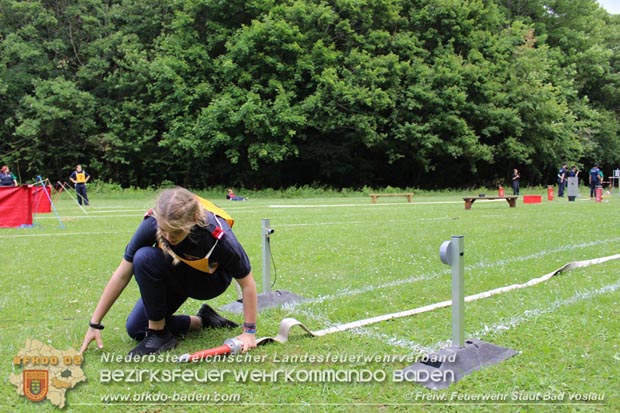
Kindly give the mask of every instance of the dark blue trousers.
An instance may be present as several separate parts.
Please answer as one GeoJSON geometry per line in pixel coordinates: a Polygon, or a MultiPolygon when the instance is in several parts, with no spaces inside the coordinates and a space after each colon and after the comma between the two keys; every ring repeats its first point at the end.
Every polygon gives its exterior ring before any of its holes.
{"type": "Polygon", "coordinates": [[[79,205],[85,204],[83,205],[89,205],[89,203],[87,195],[86,185],[82,183],[79,183],[75,185],[76,192],[77,194],[77,198],[79,205]]]}
{"type": "Polygon", "coordinates": [[[148,325],[148,320],[156,321],[165,319],[167,328],[175,335],[182,335],[188,332],[190,322],[189,316],[174,314],[183,303],[189,298],[201,300],[207,300],[221,295],[231,283],[232,277],[219,269],[213,274],[207,274],[192,268],[182,262],[176,265],[172,265],[172,259],[164,254],[162,250],[156,247],[143,247],[138,250],[133,258],[134,274],[141,294],[140,298],[127,318],[126,327],[129,336],[140,341],[145,336],[148,325]]]}

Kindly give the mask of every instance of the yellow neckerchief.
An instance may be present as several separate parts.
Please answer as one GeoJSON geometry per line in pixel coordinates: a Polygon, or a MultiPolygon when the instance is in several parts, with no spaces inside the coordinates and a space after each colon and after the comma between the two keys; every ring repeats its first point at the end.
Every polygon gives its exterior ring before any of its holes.
{"type": "MultiPolygon", "coordinates": [[[[218,227],[210,233],[216,240],[214,245],[204,258],[193,260],[187,260],[177,256],[170,248],[169,250],[170,254],[176,259],[185,263],[193,268],[205,273],[213,274],[218,267],[218,263],[209,263],[209,258],[219,241],[225,234],[225,233],[219,220],[218,221],[218,216],[224,219],[231,228],[234,223],[234,219],[225,211],[214,204],[210,201],[199,196],[195,195],[195,196],[204,209],[208,212],[212,212],[218,225],[218,227]]],[[[150,208],[144,216],[148,216],[153,215],[153,212],[150,208]]]]}
{"type": "Polygon", "coordinates": [[[219,242],[219,241],[225,234],[225,233],[219,220],[218,219],[217,215],[213,214],[218,225],[211,233],[211,234],[216,240],[214,244],[204,257],[199,259],[193,260],[187,260],[177,255],[170,249],[169,251],[172,256],[177,259],[192,267],[193,268],[205,273],[212,274],[217,270],[218,264],[217,262],[211,263],[209,262],[209,258],[212,253],[219,242]]]}

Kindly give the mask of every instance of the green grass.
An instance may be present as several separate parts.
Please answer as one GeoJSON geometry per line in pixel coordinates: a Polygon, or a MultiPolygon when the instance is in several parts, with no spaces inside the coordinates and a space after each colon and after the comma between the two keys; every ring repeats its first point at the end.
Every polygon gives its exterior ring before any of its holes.
{"type": "MultiPolygon", "coordinates": [[[[451,344],[451,308],[445,308],[314,339],[295,328],[288,344],[268,344],[250,352],[262,362],[218,362],[193,364],[105,362],[102,354],[125,355],[135,344],[125,334],[124,321],[139,294],[133,281],[104,320],[104,350],[96,351],[93,343],[82,366],[88,380],[67,392],[67,412],[118,412],[257,411],[611,411],[620,408],[617,379],[620,375],[619,260],[565,272],[541,284],[465,304],[466,338],[473,337],[518,351],[517,356],[469,375],[446,390],[432,391],[416,384],[394,382],[391,375],[413,363],[406,361],[369,362],[357,359],[369,355],[417,358],[451,344]],[[198,375],[258,371],[267,375],[264,381],[244,383],[230,376],[212,383],[101,382],[102,371],[176,369],[195,371],[198,375]],[[314,380],[287,382],[284,376],[269,382],[269,375],[292,369],[300,373],[329,369],[348,372],[359,370],[385,376],[383,381],[328,383],[314,380]],[[120,394],[154,398],[157,394],[174,395],[240,395],[236,403],[101,403],[102,397],[120,394]],[[354,362],[285,362],[284,357],[326,355],[356,358],[354,362]],[[459,401],[496,394],[509,400],[498,403],[459,401]],[[573,395],[594,395],[605,398],[602,403],[568,401],[573,395]],[[563,403],[521,401],[536,397],[564,397],[563,403]],[[426,401],[444,397],[448,401],[426,401]]],[[[261,287],[261,219],[268,218],[275,232],[271,239],[276,290],[287,290],[307,298],[306,302],[260,312],[258,337],[276,334],[281,319],[292,316],[315,330],[381,315],[403,311],[451,299],[451,269],[439,260],[439,245],[454,235],[465,236],[465,288],[468,295],[530,280],[548,273],[569,262],[613,255],[619,253],[620,198],[617,192],[598,203],[586,199],[585,189],[575,203],[562,199],[527,206],[520,199],[515,209],[504,202],[478,201],[467,211],[461,197],[486,191],[477,189],[469,191],[433,192],[416,191],[412,205],[399,198],[382,198],[372,206],[367,192],[317,193],[301,198],[285,192],[251,193],[249,202],[222,202],[220,192],[201,192],[227,209],[236,219],[235,231],[251,257],[257,282],[261,287]]],[[[56,204],[64,229],[54,214],[36,215],[36,226],[28,229],[0,229],[0,288],[0,378],[0,410],[25,412],[58,411],[48,400],[36,404],[18,395],[8,376],[21,370],[11,362],[30,337],[62,350],[79,348],[89,319],[104,286],[120,260],[126,243],[155,197],[148,191],[128,194],[94,194],[86,215],[65,195],[56,204]]],[[[179,354],[220,345],[232,332],[211,330],[188,335],[172,353],[179,354]]],[[[211,303],[217,308],[236,300],[236,290],[232,288],[211,303]]],[[[201,303],[190,299],[181,310],[194,315],[201,303]]],[[[526,193],[546,195],[544,188],[531,188],[526,193]]]]}

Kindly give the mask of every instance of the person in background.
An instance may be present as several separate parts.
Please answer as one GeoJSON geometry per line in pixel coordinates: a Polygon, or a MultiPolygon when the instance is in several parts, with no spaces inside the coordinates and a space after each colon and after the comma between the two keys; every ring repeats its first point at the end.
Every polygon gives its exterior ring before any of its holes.
{"type": "Polygon", "coordinates": [[[519,195],[520,185],[520,175],[518,169],[515,168],[514,170],[513,168],[512,181],[513,195],[519,195]]]}
{"type": "Polygon", "coordinates": [[[70,181],[75,185],[75,189],[77,193],[78,197],[78,204],[88,206],[89,202],[87,194],[86,183],[90,180],[90,175],[86,171],[82,169],[82,165],[78,164],[75,169],[70,176],[70,181]]]}
{"type": "Polygon", "coordinates": [[[233,201],[243,201],[247,200],[247,198],[239,196],[236,196],[231,187],[227,189],[226,199],[233,201]]]}
{"type": "Polygon", "coordinates": [[[131,338],[142,341],[128,353],[133,356],[154,354],[173,349],[177,343],[175,337],[184,335],[188,332],[205,328],[237,328],[237,324],[219,315],[208,304],[203,304],[196,315],[176,315],[176,311],[190,298],[198,300],[209,300],[223,294],[234,279],[241,287],[244,318],[244,323],[238,338],[243,344],[243,352],[256,347],[257,289],[252,273],[249,258],[226,220],[205,207],[196,196],[185,188],[178,187],[161,191],[153,210],[149,210],[126,247],[121,262],[108,282],[90,319],[80,352],[84,352],[92,341],[96,341],[99,348],[103,347],[101,333],[103,329],[102,320],[134,276],[139,288],[141,298],[137,301],[126,322],[126,329],[131,338]]]}
{"type": "Polygon", "coordinates": [[[577,167],[573,165],[571,168],[571,169],[568,174],[568,177],[578,177],[580,172],[577,167]]]}
{"type": "Polygon", "coordinates": [[[563,197],[564,195],[564,190],[566,186],[567,181],[566,180],[568,172],[568,168],[566,163],[564,163],[558,172],[558,197],[563,197]]]}
{"type": "Polygon", "coordinates": [[[600,185],[601,185],[600,176],[600,169],[598,168],[598,164],[595,164],[593,168],[590,169],[589,173],[590,195],[591,200],[595,197],[596,191],[596,187],[600,185]]]}
{"type": "Polygon", "coordinates": [[[16,178],[11,172],[8,167],[9,166],[3,165],[0,171],[0,186],[18,186],[18,184],[16,178]]]}

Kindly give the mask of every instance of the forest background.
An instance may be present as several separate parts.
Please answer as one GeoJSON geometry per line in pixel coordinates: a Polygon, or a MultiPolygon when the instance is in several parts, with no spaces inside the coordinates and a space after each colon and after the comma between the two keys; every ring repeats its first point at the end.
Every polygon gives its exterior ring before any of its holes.
{"type": "Polygon", "coordinates": [[[390,186],[432,189],[492,185],[509,177],[513,167],[521,169],[522,184],[552,184],[563,161],[586,170],[598,162],[608,173],[620,165],[620,15],[607,14],[595,0],[69,0],[0,1],[0,163],[9,165],[23,183],[39,175],[65,181],[77,162],[83,164],[96,181],[143,188],[170,182],[196,189],[219,185],[257,189],[309,185],[335,187],[390,186]]]}

